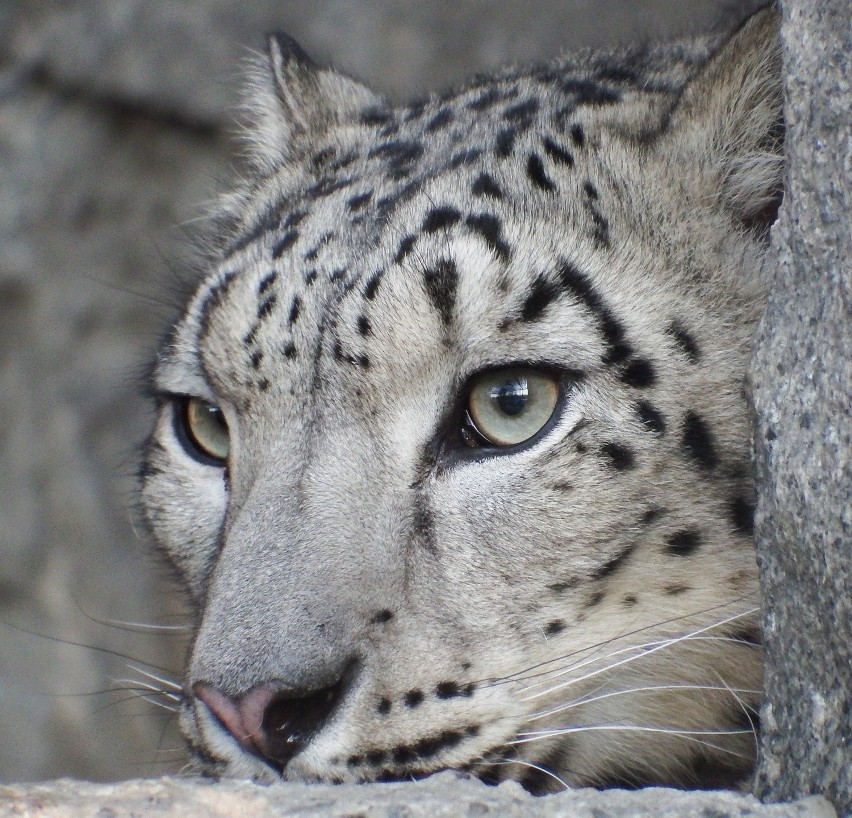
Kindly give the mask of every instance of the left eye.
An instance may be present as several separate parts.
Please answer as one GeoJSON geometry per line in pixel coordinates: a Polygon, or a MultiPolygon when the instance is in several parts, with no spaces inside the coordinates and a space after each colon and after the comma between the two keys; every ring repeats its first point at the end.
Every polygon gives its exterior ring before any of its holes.
{"type": "Polygon", "coordinates": [[[479,375],[473,382],[468,399],[467,414],[463,436],[469,445],[490,445],[504,447],[520,444],[535,436],[547,423],[553,414],[559,398],[559,381],[554,375],[534,369],[510,368],[490,371],[479,375]]]}

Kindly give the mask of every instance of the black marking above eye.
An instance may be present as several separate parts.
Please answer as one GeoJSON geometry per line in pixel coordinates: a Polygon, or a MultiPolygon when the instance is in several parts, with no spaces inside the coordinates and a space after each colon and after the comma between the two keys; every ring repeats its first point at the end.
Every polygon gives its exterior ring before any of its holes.
{"type": "Polygon", "coordinates": [[[652,386],[656,381],[656,372],[651,362],[645,358],[635,358],[626,366],[620,377],[625,384],[638,389],[642,389],[652,386]]]}
{"type": "Polygon", "coordinates": [[[276,259],[280,258],[286,250],[293,246],[299,237],[299,232],[295,229],[289,231],[274,243],[272,249],[272,257],[276,259]]]}
{"type": "Polygon", "coordinates": [[[614,468],[619,471],[623,471],[633,468],[635,464],[635,459],[632,451],[625,446],[615,443],[606,443],[601,446],[600,451],[603,458],[614,468]]]}
{"type": "Polygon", "coordinates": [[[526,321],[532,321],[540,317],[549,305],[560,296],[560,288],[545,275],[541,273],[534,281],[521,309],[521,320],[526,321]]]}
{"type": "Polygon", "coordinates": [[[469,228],[479,234],[498,257],[505,261],[509,259],[509,246],[503,238],[500,219],[495,215],[486,213],[468,215],[465,223],[469,228]]]}
{"type": "Polygon", "coordinates": [[[449,259],[441,259],[424,271],[424,279],[426,291],[433,305],[438,312],[442,322],[446,327],[451,324],[454,312],[458,277],[455,263],[449,259]]]}
{"type": "Polygon", "coordinates": [[[571,126],[570,132],[573,143],[579,148],[583,148],[585,141],[585,135],[583,127],[578,123],[571,126]]]}
{"type": "Polygon", "coordinates": [[[570,168],[574,166],[574,158],[570,151],[557,143],[549,137],[546,137],[543,142],[545,151],[549,157],[558,163],[566,166],[570,168]]]}
{"type": "Polygon", "coordinates": [[[666,423],[665,418],[660,411],[647,401],[642,401],[637,404],[636,411],[639,418],[643,425],[651,431],[660,436],[664,435],[666,431],[666,423]]]}
{"type": "Polygon", "coordinates": [[[497,199],[503,199],[503,194],[497,183],[490,174],[483,172],[477,178],[472,185],[471,191],[474,195],[491,197],[497,199]]]}
{"type": "Polygon", "coordinates": [[[701,356],[701,352],[695,339],[679,322],[672,322],[667,328],[666,332],[674,339],[678,346],[690,362],[694,364],[698,362],[701,356]]]}

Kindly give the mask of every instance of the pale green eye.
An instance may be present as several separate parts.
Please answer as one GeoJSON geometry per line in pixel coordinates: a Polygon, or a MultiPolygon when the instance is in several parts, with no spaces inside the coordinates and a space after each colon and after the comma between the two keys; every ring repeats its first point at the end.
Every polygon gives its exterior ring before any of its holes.
{"type": "Polygon", "coordinates": [[[545,426],[555,410],[559,396],[559,381],[554,375],[533,369],[511,368],[483,373],[474,380],[470,393],[467,410],[472,430],[466,430],[466,440],[472,445],[477,445],[477,441],[471,439],[470,431],[484,439],[479,444],[499,446],[510,446],[519,444],[533,437],[545,426]]]}
{"type": "Polygon", "coordinates": [[[178,419],[184,433],[181,437],[189,452],[197,458],[214,465],[224,465],[228,458],[230,441],[228,427],[221,409],[217,406],[199,398],[189,397],[184,400],[182,409],[177,409],[181,415],[178,419]]]}

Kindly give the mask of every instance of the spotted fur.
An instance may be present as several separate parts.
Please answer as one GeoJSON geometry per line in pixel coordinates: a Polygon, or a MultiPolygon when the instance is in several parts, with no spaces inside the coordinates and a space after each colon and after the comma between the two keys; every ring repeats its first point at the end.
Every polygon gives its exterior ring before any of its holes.
{"type": "Polygon", "coordinates": [[[283,34],[270,38],[269,66],[258,69],[249,92],[248,173],[218,208],[207,273],[158,359],[155,380],[161,406],[143,474],[146,517],[197,606],[198,622],[183,697],[181,723],[199,768],[211,775],[338,781],[407,779],[450,767],[488,779],[517,778],[536,791],[565,785],[715,785],[742,780],[752,765],[761,668],[755,609],[759,603],[752,541],[748,421],[742,389],[750,338],[761,304],[765,231],[777,203],[781,174],[777,13],[768,8],[733,34],[654,48],[584,53],[546,66],[511,70],[399,109],[352,79],[316,65],[283,34]],[[552,418],[530,442],[506,448],[465,445],[462,416],[472,377],[496,367],[522,365],[557,373],[561,397],[552,418]],[[180,415],[191,397],[221,408],[231,440],[226,464],[192,455],[180,415]]]}

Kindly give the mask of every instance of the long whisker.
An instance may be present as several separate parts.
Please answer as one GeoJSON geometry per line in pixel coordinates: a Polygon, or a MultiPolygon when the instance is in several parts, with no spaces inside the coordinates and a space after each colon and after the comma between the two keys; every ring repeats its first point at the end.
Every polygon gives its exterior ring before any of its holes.
{"type": "Polygon", "coordinates": [[[149,679],[159,683],[166,687],[178,692],[182,692],[182,686],[174,680],[151,672],[131,662],[127,664],[129,668],[141,674],[149,679]]]}
{"type": "Polygon", "coordinates": [[[515,764],[535,770],[548,776],[556,781],[566,790],[571,789],[570,785],[561,778],[555,773],[540,765],[528,761],[517,759],[505,760],[507,761],[489,762],[487,766],[507,766],[515,764]]]}
{"type": "MultiPolygon", "coordinates": [[[[720,627],[742,617],[744,614],[737,615],[698,629],[690,633],[666,639],[621,649],[604,658],[608,659],[623,653],[633,653],[638,650],[641,652],[598,669],[580,677],[552,686],[547,690],[525,697],[529,700],[557,691],[567,686],[581,682],[622,665],[628,664],[640,658],[646,657],[662,649],[694,638],[715,628],[720,627]]],[[[551,678],[574,672],[578,669],[594,662],[602,661],[599,656],[551,673],[551,678]]],[[[524,692],[546,683],[543,681],[526,687],[524,692]]]]}
{"type": "MultiPolygon", "coordinates": [[[[135,685],[137,689],[146,690],[180,704],[183,700],[183,697],[175,693],[166,691],[154,685],[141,680],[128,679],[124,678],[114,680],[116,684],[135,685]]],[[[124,689],[133,689],[129,687],[124,689]]]]}
{"type": "MultiPolygon", "coordinates": [[[[551,670],[542,670],[539,674],[534,672],[553,664],[561,662],[572,657],[602,648],[614,642],[671,624],[688,619],[730,606],[745,599],[744,596],[737,599],[714,606],[674,617],[631,630],[605,640],[535,664],[522,671],[505,676],[481,680],[480,686],[494,686],[548,674],[551,670]]],[[[715,624],[724,624],[750,615],[757,612],[759,608],[753,607],[715,624]]]]}
{"type": "Polygon", "coordinates": [[[652,691],[673,690],[683,691],[690,690],[728,692],[743,706],[747,706],[735,693],[739,693],[759,695],[761,691],[752,689],[734,688],[722,685],[716,686],[692,684],[671,684],[667,685],[652,685],[612,691],[592,696],[581,697],[565,704],[534,714],[526,718],[527,721],[534,721],[602,700],[623,695],[652,691]]]}
{"type": "Polygon", "coordinates": [[[610,731],[654,733],[678,736],[687,741],[691,741],[738,758],[747,759],[748,757],[729,748],[698,738],[700,736],[752,735],[752,731],[748,729],[700,730],[687,730],[679,728],[670,728],[633,725],[619,725],[602,724],[598,725],[584,725],[538,731],[519,733],[518,737],[508,742],[509,745],[516,745],[525,744],[544,739],[584,732],[603,731],[610,731]]]}

